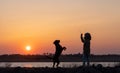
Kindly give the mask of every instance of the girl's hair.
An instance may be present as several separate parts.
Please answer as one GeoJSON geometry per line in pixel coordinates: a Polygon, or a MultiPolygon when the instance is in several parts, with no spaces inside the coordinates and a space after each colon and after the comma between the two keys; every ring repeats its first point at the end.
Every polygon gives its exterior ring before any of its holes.
{"type": "Polygon", "coordinates": [[[87,40],[91,40],[91,36],[90,33],[85,33],[85,35],[84,39],[87,40]]]}

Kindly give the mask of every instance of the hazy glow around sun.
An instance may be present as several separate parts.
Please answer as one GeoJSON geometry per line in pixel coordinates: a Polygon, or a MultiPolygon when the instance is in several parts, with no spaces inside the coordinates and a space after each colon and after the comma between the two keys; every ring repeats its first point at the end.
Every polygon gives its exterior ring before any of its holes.
{"type": "Polygon", "coordinates": [[[31,47],[30,46],[26,46],[26,50],[29,51],[31,50],[31,47]]]}

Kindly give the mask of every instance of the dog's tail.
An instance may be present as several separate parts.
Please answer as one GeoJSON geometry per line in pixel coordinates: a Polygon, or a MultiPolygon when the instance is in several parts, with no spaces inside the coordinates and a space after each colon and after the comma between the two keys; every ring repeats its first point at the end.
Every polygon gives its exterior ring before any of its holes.
{"type": "Polygon", "coordinates": [[[65,47],[63,47],[64,52],[67,48],[65,47]]]}
{"type": "Polygon", "coordinates": [[[53,59],[53,57],[48,56],[44,56],[47,57],[49,59],[53,59]]]}

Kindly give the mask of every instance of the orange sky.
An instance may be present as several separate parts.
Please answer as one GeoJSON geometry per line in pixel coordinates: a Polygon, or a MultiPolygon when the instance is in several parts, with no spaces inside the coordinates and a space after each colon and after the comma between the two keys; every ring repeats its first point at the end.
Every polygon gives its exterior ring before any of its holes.
{"type": "Polygon", "coordinates": [[[78,53],[78,52],[82,53],[82,48],[83,44],[81,42],[80,37],[80,33],[90,32],[92,36],[91,45],[92,53],[95,54],[119,54],[120,52],[120,20],[119,22],[120,16],[120,1],[118,0],[104,0],[106,1],[100,0],[61,0],[59,1],[53,0],[6,0],[0,0],[0,54],[42,54],[47,52],[52,53],[54,53],[54,48],[53,41],[57,39],[61,39],[61,45],[66,46],[68,49],[63,53],[78,53]],[[24,49],[27,45],[31,46],[32,50],[28,52],[24,49]]]}

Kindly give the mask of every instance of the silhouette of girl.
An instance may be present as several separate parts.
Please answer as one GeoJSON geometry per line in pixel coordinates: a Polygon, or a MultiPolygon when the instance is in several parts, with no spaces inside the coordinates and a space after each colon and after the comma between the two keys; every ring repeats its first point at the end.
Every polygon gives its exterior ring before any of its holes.
{"type": "Polygon", "coordinates": [[[81,34],[81,41],[82,41],[84,45],[83,46],[83,65],[84,67],[86,62],[87,62],[87,66],[89,66],[90,62],[89,64],[90,51],[90,43],[91,37],[90,33],[85,33],[83,38],[83,34],[81,34]]]}
{"type": "Polygon", "coordinates": [[[56,63],[58,64],[56,66],[57,68],[60,63],[59,58],[63,50],[66,50],[66,47],[62,47],[59,43],[60,43],[60,40],[56,40],[52,43],[55,45],[56,49],[53,59],[53,69],[56,63]]]}

